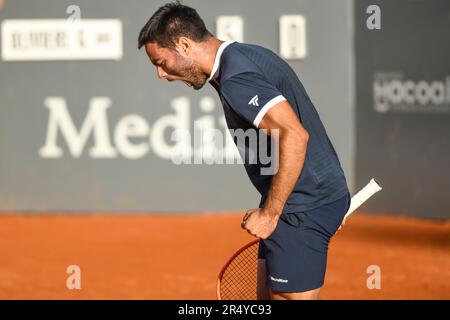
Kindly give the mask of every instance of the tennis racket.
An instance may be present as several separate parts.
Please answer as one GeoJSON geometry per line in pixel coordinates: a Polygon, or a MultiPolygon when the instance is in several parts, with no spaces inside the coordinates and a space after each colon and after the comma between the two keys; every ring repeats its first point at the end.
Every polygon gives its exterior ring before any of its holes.
{"type": "MultiPolygon", "coordinates": [[[[219,273],[217,284],[217,296],[219,300],[256,300],[257,288],[257,275],[258,255],[259,239],[256,239],[241,248],[228,260],[219,273]]],[[[351,203],[349,209],[344,217],[343,222],[359,207],[374,194],[382,189],[380,185],[375,179],[371,179],[369,183],[351,198],[351,203]]]]}

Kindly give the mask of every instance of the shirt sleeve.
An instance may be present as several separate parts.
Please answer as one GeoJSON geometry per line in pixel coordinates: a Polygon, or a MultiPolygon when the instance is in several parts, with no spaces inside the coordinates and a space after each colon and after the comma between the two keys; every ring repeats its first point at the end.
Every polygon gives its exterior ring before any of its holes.
{"type": "Polygon", "coordinates": [[[221,93],[223,97],[233,110],[242,116],[256,127],[258,127],[265,114],[270,110],[270,108],[282,101],[286,100],[285,98],[277,88],[266,80],[263,76],[257,73],[242,73],[225,80],[221,85],[221,93]]]}

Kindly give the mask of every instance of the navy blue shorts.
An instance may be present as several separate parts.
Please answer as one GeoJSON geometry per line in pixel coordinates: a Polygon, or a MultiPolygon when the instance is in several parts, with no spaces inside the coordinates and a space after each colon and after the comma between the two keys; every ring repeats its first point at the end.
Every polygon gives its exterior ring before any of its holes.
{"type": "Polygon", "coordinates": [[[350,194],[329,204],[305,212],[284,214],[280,218],[274,232],[265,240],[260,239],[258,258],[266,260],[267,287],[280,292],[304,292],[322,287],[324,281],[327,261],[327,254],[329,241],[339,227],[350,205],[350,194]]]}

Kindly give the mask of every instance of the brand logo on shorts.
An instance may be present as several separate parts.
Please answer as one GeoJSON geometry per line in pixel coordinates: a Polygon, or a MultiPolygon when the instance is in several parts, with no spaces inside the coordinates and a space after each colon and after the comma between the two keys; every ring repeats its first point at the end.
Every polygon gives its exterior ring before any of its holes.
{"type": "Polygon", "coordinates": [[[250,105],[259,106],[258,101],[259,97],[258,99],[258,95],[255,95],[249,102],[248,104],[250,105]]]}
{"type": "Polygon", "coordinates": [[[275,277],[270,276],[270,280],[275,281],[273,282],[288,283],[288,280],[277,278],[273,278],[275,277]]]}

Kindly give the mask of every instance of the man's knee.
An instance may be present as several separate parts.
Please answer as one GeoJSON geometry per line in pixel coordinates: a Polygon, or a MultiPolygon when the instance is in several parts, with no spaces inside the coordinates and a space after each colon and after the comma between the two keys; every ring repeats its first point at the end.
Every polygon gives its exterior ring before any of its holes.
{"type": "Polygon", "coordinates": [[[270,298],[273,300],[318,300],[319,298],[320,288],[304,292],[280,292],[273,290],[270,291],[271,295],[270,298]]]}

